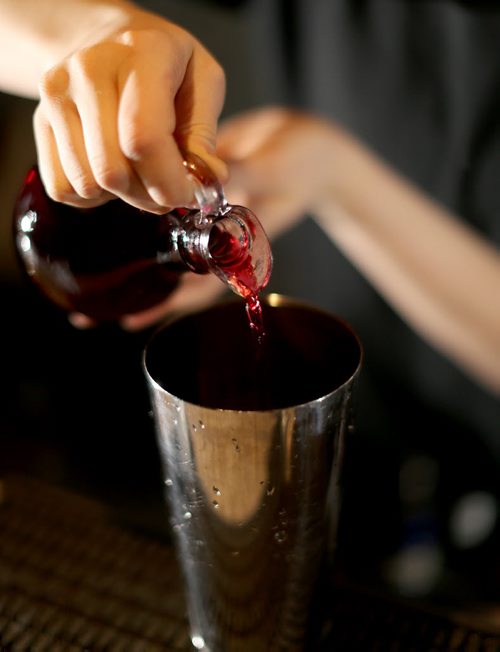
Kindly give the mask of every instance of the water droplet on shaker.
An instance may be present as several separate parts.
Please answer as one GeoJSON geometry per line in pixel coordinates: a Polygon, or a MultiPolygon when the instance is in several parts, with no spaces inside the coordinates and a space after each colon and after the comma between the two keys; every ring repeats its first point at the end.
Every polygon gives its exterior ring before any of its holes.
{"type": "Polygon", "coordinates": [[[192,644],[195,649],[201,650],[206,647],[205,646],[205,642],[203,638],[201,636],[197,635],[193,635],[191,639],[192,644]]]}
{"type": "Polygon", "coordinates": [[[281,544],[282,543],[287,539],[287,535],[286,531],[282,530],[279,530],[279,531],[275,533],[274,537],[277,543],[281,544]]]}
{"type": "Polygon", "coordinates": [[[221,494],[221,492],[219,488],[214,485],[213,487],[213,491],[215,495],[220,496],[221,494]]]}
{"type": "Polygon", "coordinates": [[[218,502],[214,500],[212,504],[213,504],[214,509],[219,509],[220,506],[218,502]]]}
{"type": "Polygon", "coordinates": [[[164,481],[164,484],[168,487],[169,487],[173,486],[173,482],[172,479],[168,478],[164,481]]]}
{"type": "Polygon", "coordinates": [[[192,517],[192,513],[190,511],[186,511],[183,516],[185,520],[190,520],[192,517]]]}

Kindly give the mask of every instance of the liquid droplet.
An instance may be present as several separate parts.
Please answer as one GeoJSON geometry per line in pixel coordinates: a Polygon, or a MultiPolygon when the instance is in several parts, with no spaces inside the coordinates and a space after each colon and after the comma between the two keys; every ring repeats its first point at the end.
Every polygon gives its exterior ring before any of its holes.
{"type": "Polygon", "coordinates": [[[173,486],[173,482],[172,479],[168,478],[167,478],[164,483],[167,487],[169,487],[173,486]]]}
{"type": "Polygon", "coordinates": [[[266,491],[266,495],[268,496],[272,496],[275,492],[275,487],[273,486],[268,486],[267,490],[266,491]]]}
{"type": "Polygon", "coordinates": [[[279,531],[275,533],[274,537],[277,543],[281,544],[282,543],[287,539],[287,535],[286,531],[282,530],[279,530],[279,531]]]}
{"type": "Polygon", "coordinates": [[[183,516],[185,520],[190,520],[192,517],[192,513],[190,511],[186,511],[183,516]]]}
{"type": "Polygon", "coordinates": [[[192,644],[196,649],[201,650],[205,647],[205,642],[203,638],[201,636],[197,635],[193,635],[191,639],[192,643],[192,644]]]}
{"type": "Polygon", "coordinates": [[[219,488],[214,485],[213,488],[213,492],[216,494],[214,495],[220,496],[221,494],[221,492],[219,488]]]}
{"type": "Polygon", "coordinates": [[[212,504],[213,504],[214,509],[219,509],[220,506],[218,502],[214,500],[212,504]]]}

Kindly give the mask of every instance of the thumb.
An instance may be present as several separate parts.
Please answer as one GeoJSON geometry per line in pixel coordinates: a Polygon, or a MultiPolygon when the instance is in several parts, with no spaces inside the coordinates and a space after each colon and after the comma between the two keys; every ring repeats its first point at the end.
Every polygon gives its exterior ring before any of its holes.
{"type": "Polygon", "coordinates": [[[224,160],[215,153],[215,148],[213,144],[215,137],[206,136],[205,130],[198,125],[191,133],[184,138],[182,143],[181,148],[198,156],[205,162],[222,184],[226,182],[229,176],[228,166],[224,160]]]}
{"type": "Polygon", "coordinates": [[[225,185],[225,193],[228,200],[231,204],[247,206],[251,203],[255,192],[252,182],[248,163],[244,161],[228,161],[228,179],[225,185]]]}

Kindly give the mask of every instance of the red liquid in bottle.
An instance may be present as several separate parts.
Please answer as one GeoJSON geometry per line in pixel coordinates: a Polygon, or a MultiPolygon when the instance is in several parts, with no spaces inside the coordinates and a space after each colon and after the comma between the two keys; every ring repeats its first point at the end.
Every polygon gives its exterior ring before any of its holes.
{"type": "Polygon", "coordinates": [[[141,211],[119,200],[91,209],[83,210],[55,202],[47,196],[37,170],[33,168],[28,175],[15,207],[14,228],[18,253],[30,277],[49,298],[68,312],[80,312],[97,321],[108,321],[149,308],[166,299],[176,289],[184,272],[215,273],[234,291],[247,301],[251,327],[261,335],[258,295],[269,279],[272,259],[268,241],[257,219],[245,208],[222,205],[220,214],[206,216],[200,225],[198,210],[176,209],[161,217],[141,211]]]}

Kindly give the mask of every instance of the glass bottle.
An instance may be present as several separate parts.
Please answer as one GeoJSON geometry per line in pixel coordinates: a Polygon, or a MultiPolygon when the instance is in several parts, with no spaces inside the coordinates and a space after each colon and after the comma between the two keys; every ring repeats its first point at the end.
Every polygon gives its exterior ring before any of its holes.
{"type": "Polygon", "coordinates": [[[202,160],[192,154],[186,154],[184,162],[187,172],[195,181],[198,209],[178,208],[160,216],[139,210],[118,199],[95,208],[81,209],[53,201],[46,193],[36,165],[29,171],[14,207],[14,236],[19,257],[29,276],[47,297],[68,312],[80,312],[97,321],[117,320],[124,315],[144,310],[161,302],[177,287],[183,274],[188,272],[216,274],[235,292],[250,301],[266,286],[271,272],[272,260],[269,242],[257,218],[246,207],[228,205],[219,181],[202,160]]]}

